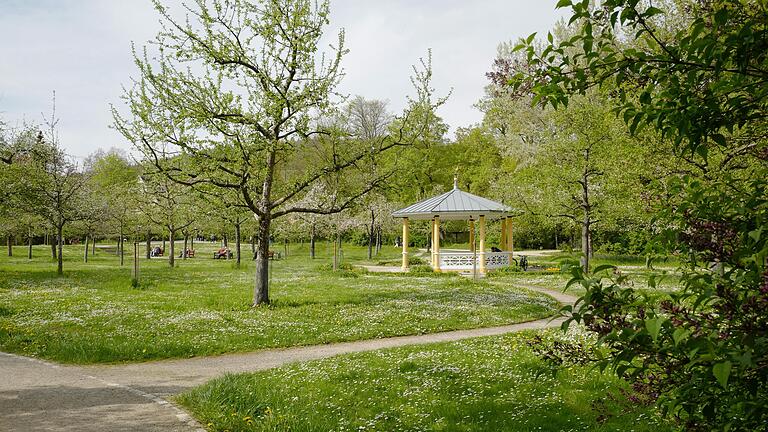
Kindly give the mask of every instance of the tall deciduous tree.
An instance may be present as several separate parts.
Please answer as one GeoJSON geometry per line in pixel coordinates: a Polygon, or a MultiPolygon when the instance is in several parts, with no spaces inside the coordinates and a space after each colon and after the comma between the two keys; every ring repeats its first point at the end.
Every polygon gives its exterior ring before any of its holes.
{"type": "Polygon", "coordinates": [[[28,239],[32,228],[34,217],[19,201],[20,193],[19,183],[25,173],[18,163],[29,161],[30,153],[35,141],[38,129],[29,125],[24,125],[18,128],[10,128],[0,119],[0,222],[0,230],[8,245],[8,254],[12,255],[12,247],[13,237],[23,235],[28,239]]]}
{"type": "Polygon", "coordinates": [[[166,176],[156,173],[142,176],[140,182],[140,208],[145,217],[154,224],[167,230],[169,243],[168,250],[163,251],[168,258],[170,268],[175,267],[175,240],[178,233],[194,223],[195,212],[193,208],[195,204],[187,188],[173,181],[166,176]]]}
{"type": "MultiPolygon", "coordinates": [[[[345,107],[343,120],[349,133],[356,139],[375,149],[378,141],[387,136],[392,117],[387,110],[387,102],[379,100],[367,100],[360,96],[356,96],[345,107]]],[[[371,193],[365,199],[364,205],[367,209],[366,213],[369,218],[367,225],[368,242],[367,257],[371,260],[376,244],[377,234],[380,223],[378,218],[384,198],[381,194],[371,193]]],[[[371,176],[375,176],[378,168],[376,163],[370,164],[371,176]]]]}
{"type": "Polygon", "coordinates": [[[92,192],[91,219],[98,219],[105,225],[109,225],[112,232],[118,235],[117,249],[120,265],[124,265],[124,239],[131,227],[132,223],[136,221],[139,211],[139,169],[131,163],[127,156],[118,150],[112,149],[106,152],[100,151],[90,156],[87,163],[91,176],[92,192]]]}
{"type": "Polygon", "coordinates": [[[318,3],[307,0],[246,1],[242,0],[198,0],[186,10],[187,19],[178,19],[157,0],[155,5],[162,18],[163,28],[153,44],[159,49],[152,56],[145,50],[134,53],[139,76],[123,96],[131,112],[126,118],[113,109],[116,128],[142,151],[149,162],[173,181],[191,186],[210,185],[236,191],[258,220],[258,247],[253,305],[269,303],[268,278],[268,241],[272,220],[291,213],[333,213],[341,211],[374,187],[391,172],[372,178],[363,166],[376,154],[406,143],[401,135],[391,136],[372,147],[361,146],[350,140],[337,137],[330,128],[314,119],[334,109],[333,94],[342,75],[341,61],[345,52],[343,32],[338,35],[336,46],[327,57],[318,50],[324,27],[328,24],[329,6],[327,1],[318,3]],[[345,170],[346,179],[357,179],[344,185],[343,194],[335,194],[326,207],[307,207],[295,205],[311,186],[345,170]],[[176,166],[173,157],[181,153],[190,161],[182,168],[176,166]]]}
{"type": "Polygon", "coordinates": [[[87,177],[72,159],[60,146],[56,125],[55,108],[52,115],[46,122],[48,127],[46,133],[39,132],[35,143],[22,164],[16,167],[24,171],[24,175],[15,176],[18,180],[16,186],[20,194],[19,202],[29,211],[43,218],[55,229],[57,245],[57,273],[63,275],[63,231],[66,224],[84,217],[82,202],[86,193],[87,177]]]}
{"type": "Polygon", "coordinates": [[[592,257],[595,227],[599,225],[611,225],[612,221],[642,218],[641,175],[644,161],[640,143],[629,137],[623,124],[619,122],[600,98],[594,94],[587,97],[573,98],[568,107],[558,111],[548,111],[550,130],[527,160],[521,163],[509,190],[515,194],[510,199],[524,209],[548,218],[566,218],[581,229],[581,267],[587,272],[592,257]]]}

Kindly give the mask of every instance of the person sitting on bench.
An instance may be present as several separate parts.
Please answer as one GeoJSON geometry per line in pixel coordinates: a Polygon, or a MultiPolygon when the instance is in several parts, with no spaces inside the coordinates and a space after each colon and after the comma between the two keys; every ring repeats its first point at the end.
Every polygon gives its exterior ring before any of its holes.
{"type": "Polygon", "coordinates": [[[227,258],[232,255],[227,247],[223,247],[214,253],[214,259],[227,258]]]}

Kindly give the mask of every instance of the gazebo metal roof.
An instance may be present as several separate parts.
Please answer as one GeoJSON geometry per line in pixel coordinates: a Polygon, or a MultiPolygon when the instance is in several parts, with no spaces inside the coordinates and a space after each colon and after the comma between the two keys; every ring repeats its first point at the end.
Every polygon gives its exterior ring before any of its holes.
{"type": "Polygon", "coordinates": [[[513,209],[501,203],[494,201],[460,190],[455,181],[453,190],[434,197],[426,199],[394,212],[392,217],[416,219],[430,219],[437,215],[444,220],[458,220],[477,219],[481,214],[490,219],[512,215],[513,209]]]}

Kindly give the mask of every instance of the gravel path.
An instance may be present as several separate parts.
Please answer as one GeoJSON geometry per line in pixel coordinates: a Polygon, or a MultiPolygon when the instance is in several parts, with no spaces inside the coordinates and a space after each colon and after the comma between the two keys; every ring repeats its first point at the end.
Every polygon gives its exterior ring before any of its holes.
{"type": "MultiPolygon", "coordinates": [[[[495,327],[311,346],[266,350],[248,353],[121,365],[67,366],[0,352],[0,431],[200,431],[204,429],[186,413],[166,399],[172,396],[223,374],[263,370],[290,363],[323,358],[348,353],[419,344],[453,341],[473,337],[497,335],[529,329],[541,329],[560,325],[561,319],[544,319],[523,323],[495,327]]],[[[545,293],[564,303],[572,303],[576,298],[565,293],[532,286],[523,287],[545,293]]]]}

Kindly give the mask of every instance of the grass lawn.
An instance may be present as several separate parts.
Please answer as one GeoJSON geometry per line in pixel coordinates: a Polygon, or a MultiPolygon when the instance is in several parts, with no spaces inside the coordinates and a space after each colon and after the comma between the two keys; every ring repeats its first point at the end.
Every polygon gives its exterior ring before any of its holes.
{"type": "MultiPolygon", "coordinates": [[[[318,268],[329,263],[330,250],[326,244],[318,245],[318,258],[313,261],[306,258],[306,247],[293,246],[287,259],[272,262],[271,308],[251,308],[254,266],[248,258],[241,269],[234,268],[233,263],[210,258],[216,245],[196,242],[197,258],[178,262],[179,267],[170,270],[165,259],[141,260],[142,289],[131,288],[131,256],[126,257],[126,264],[122,269],[113,253],[99,252],[86,264],[81,261],[82,246],[68,246],[65,250],[65,276],[57,278],[49,247],[35,247],[33,261],[27,260],[25,247],[15,247],[14,257],[0,256],[0,350],[35,356],[66,363],[95,363],[139,361],[362,339],[509,324],[548,316],[558,307],[550,297],[516,287],[514,282],[493,281],[476,283],[458,276],[412,275],[381,275],[350,272],[333,273],[318,268]]],[[[355,262],[364,259],[365,248],[344,246],[345,262],[355,262]]],[[[380,259],[393,259],[401,251],[387,246],[380,259]]]]}
{"type": "MultiPolygon", "coordinates": [[[[679,261],[673,257],[655,260],[652,268],[647,268],[645,258],[640,256],[606,255],[596,255],[590,263],[592,268],[604,265],[616,266],[621,273],[627,277],[627,283],[639,291],[654,296],[662,296],[680,288],[679,261]],[[650,288],[648,282],[651,275],[655,277],[656,288],[650,288]]],[[[529,265],[542,269],[530,271],[523,273],[499,273],[493,274],[491,279],[496,281],[563,290],[572,276],[568,270],[560,271],[568,265],[578,265],[580,254],[576,252],[559,252],[544,256],[529,257],[529,265]]],[[[576,296],[581,296],[586,292],[580,284],[574,284],[564,292],[576,296]]],[[[525,255],[525,250],[520,252],[525,255]]]]}
{"type": "Polygon", "coordinates": [[[532,353],[526,344],[531,332],[437,344],[407,347],[356,354],[290,365],[268,371],[224,376],[179,396],[177,400],[197,417],[209,430],[224,431],[479,431],[667,431],[673,429],[657,418],[652,408],[631,404],[619,390],[628,388],[621,380],[585,367],[572,367],[555,373],[532,353]]]}

